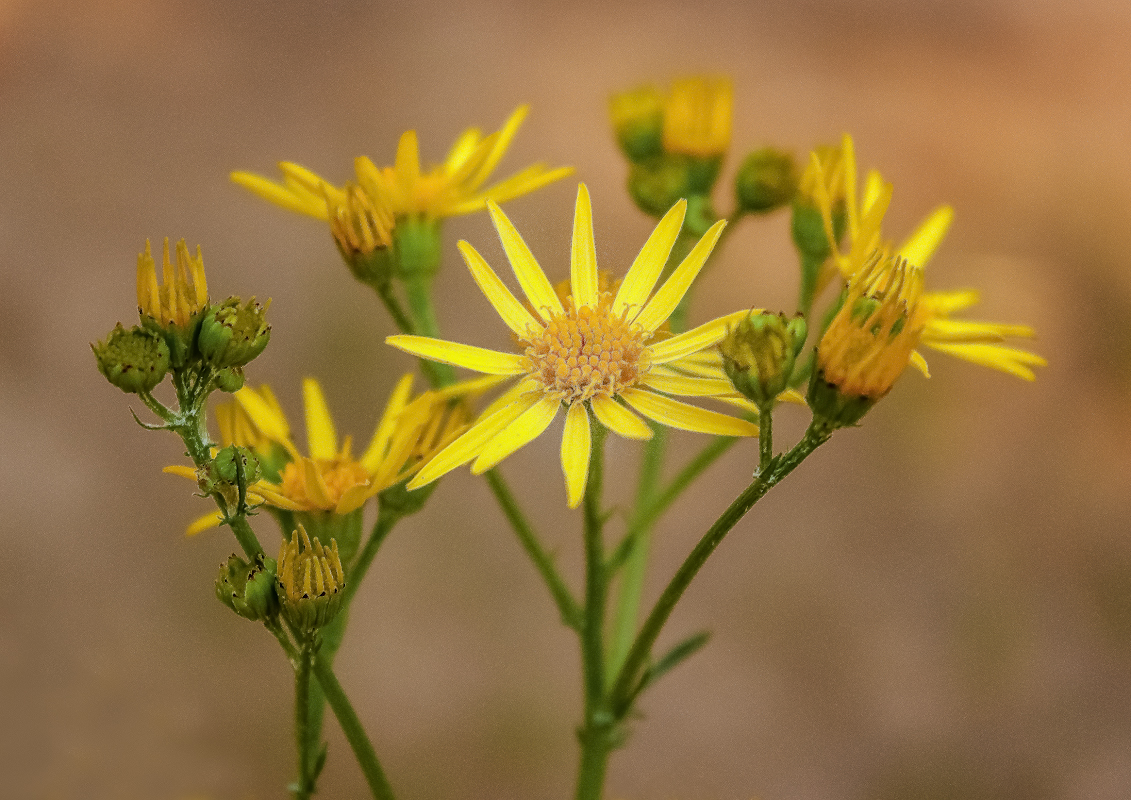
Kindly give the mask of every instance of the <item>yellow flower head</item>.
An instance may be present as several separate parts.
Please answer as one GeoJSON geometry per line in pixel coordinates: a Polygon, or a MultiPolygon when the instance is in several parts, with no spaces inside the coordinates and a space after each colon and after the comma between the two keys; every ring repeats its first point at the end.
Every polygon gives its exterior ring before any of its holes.
{"type": "MultiPolygon", "coordinates": [[[[265,477],[248,488],[251,501],[293,511],[323,511],[341,515],[352,513],[373,496],[412,475],[423,461],[462,432],[468,418],[466,406],[459,400],[497,383],[497,379],[483,379],[461,383],[440,391],[428,391],[411,400],[412,374],[407,374],[397,383],[369,445],[361,457],[353,457],[350,438],[339,441],[320,386],[312,377],[304,380],[303,387],[309,455],[302,454],[290,437],[290,426],[269,387],[256,390],[246,386],[235,393],[234,402],[218,411],[223,445],[236,444],[253,449],[259,455],[270,455],[273,447],[279,445],[286,453],[281,466],[268,462],[265,477]]],[[[221,515],[215,512],[195,521],[188,530],[191,535],[220,523],[221,515]]],[[[196,479],[195,471],[187,467],[167,467],[166,471],[196,479]]]]}
{"type": "MultiPolygon", "coordinates": [[[[468,129],[458,138],[443,163],[427,170],[422,170],[416,131],[407,131],[401,138],[393,167],[378,168],[367,156],[355,159],[356,182],[366,197],[375,219],[383,221],[413,215],[435,219],[483,210],[489,200],[500,203],[528,193],[570,174],[573,168],[563,167],[551,169],[541,164],[531,166],[504,180],[487,187],[483,186],[510,145],[529,108],[520,105],[499,131],[484,136],[477,128],[468,129]]],[[[338,188],[301,166],[284,161],[279,165],[284,175],[281,184],[248,172],[232,172],[232,180],[282,207],[324,220],[331,219],[332,209],[349,208],[348,187],[338,188]]]]}
{"type": "Polygon", "coordinates": [[[391,212],[386,206],[374,203],[368,194],[352,183],[347,183],[341,193],[328,191],[331,187],[326,187],[326,207],[332,235],[345,258],[357,255],[366,256],[379,249],[389,247],[392,243],[392,232],[395,222],[391,212]]]}
{"type": "Polygon", "coordinates": [[[184,239],[177,242],[176,249],[177,262],[175,267],[170,259],[169,240],[165,238],[163,248],[162,283],[158,283],[156,265],[151,253],[150,242],[146,241],[145,251],[138,256],[137,279],[137,295],[139,311],[143,321],[148,317],[162,327],[173,326],[184,329],[190,325],[194,316],[208,306],[208,293],[202,258],[199,246],[195,258],[190,255],[184,239]]]}
{"type": "Polygon", "coordinates": [[[311,538],[300,523],[289,540],[283,540],[277,566],[277,573],[282,609],[288,620],[300,631],[312,630],[328,623],[338,611],[346,580],[336,540],[330,539],[330,546],[323,546],[317,537],[311,538]]]}
{"type": "Polygon", "coordinates": [[[589,193],[581,183],[575,209],[570,277],[571,293],[564,304],[512,223],[492,201],[488,208],[518,282],[529,302],[529,307],[517,299],[475,249],[462,240],[458,246],[476,282],[517,339],[520,352],[506,353],[427,337],[403,335],[388,337],[387,342],[411,354],[498,376],[514,376],[517,382],[482,414],[467,432],[436,455],[407,486],[420,487],[474,458],[473,473],[480,474],[542,433],[563,408],[567,412],[561,454],[570,507],[576,507],[585,492],[591,447],[591,418],[627,438],[648,439],[652,431],[638,414],[671,427],[730,436],[756,436],[756,425],[669,398],[667,394],[732,398],[737,394],[718,365],[705,377],[683,369],[686,360],[722,339],[728,324],[749,312],[733,313],[676,336],[660,339],[655,335],[682,298],[718,240],[725,223],[715,223],[660,288],[653,291],[683,223],[687,203],[681,199],[659,222],[614,294],[600,291],[589,193]]]}
{"type": "Polygon", "coordinates": [[[733,86],[729,78],[697,76],[675,80],[665,104],[662,135],[665,151],[700,157],[713,157],[725,155],[730,143],[733,113],[733,86]]]}
{"type": "MultiPolygon", "coordinates": [[[[892,186],[875,170],[869,171],[861,197],[857,198],[856,177],[857,172],[852,138],[845,134],[840,151],[840,164],[825,163],[820,152],[811,155],[811,167],[820,178],[814,183],[815,195],[821,211],[836,265],[845,280],[850,281],[876,259],[901,258],[920,268],[924,268],[945,237],[955,214],[950,206],[942,206],[934,210],[898,248],[882,236],[882,221],[892,197],[892,186]],[[834,231],[835,197],[831,187],[839,185],[835,175],[839,171],[843,185],[847,251],[839,248],[834,231]]],[[[921,339],[925,346],[1028,380],[1036,379],[1032,367],[1046,365],[1045,359],[1028,351],[1002,344],[1007,337],[1033,337],[1035,331],[1030,326],[951,319],[950,315],[973,305],[978,301],[978,293],[972,290],[955,292],[929,292],[923,294],[920,305],[924,323],[921,339]]],[[[927,376],[926,361],[915,352],[912,363],[927,376]]]]}
{"type": "Polygon", "coordinates": [[[922,333],[924,321],[920,306],[922,283],[921,270],[901,258],[889,259],[877,257],[853,278],[842,306],[823,335],[817,349],[817,364],[820,379],[835,387],[841,396],[877,401],[886,395],[908,364],[922,333]]]}

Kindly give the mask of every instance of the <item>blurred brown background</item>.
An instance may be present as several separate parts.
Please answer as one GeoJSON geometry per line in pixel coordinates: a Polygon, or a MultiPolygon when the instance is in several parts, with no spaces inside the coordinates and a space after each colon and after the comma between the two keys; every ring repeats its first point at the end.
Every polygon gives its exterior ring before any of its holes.
{"type": "MultiPolygon", "coordinates": [[[[389,388],[410,362],[381,343],[392,329],[374,297],[347,277],[323,226],[261,202],[227,182],[233,167],[273,173],[275,161],[289,158],[341,182],[359,153],[390,164],[400,132],[417,127],[425,159],[438,159],[466,125],[495,129],[521,101],[534,107],[500,174],[539,160],[574,166],[593,191],[599,258],[621,271],[651,228],[622,191],[626,170],[606,128],[605,97],[616,88],[698,71],[729,72],[736,83],[735,155],[772,141],[804,151],[852,131],[862,165],[880,167],[897,188],[886,230],[898,237],[939,202],[955,205],[957,224],[928,271],[932,288],[983,288],[978,318],[1033,323],[1050,364],[1032,385],[934,354],[930,382],[910,373],[858,431],[843,432],[754,511],[716,554],[673,619],[667,639],[710,627],[713,643],[647,695],[633,739],[611,761],[610,797],[702,800],[1126,798],[1131,792],[1131,272],[1131,7],[1120,0],[795,2],[377,3],[6,0],[0,3],[0,527],[4,557],[0,636],[0,793],[11,798],[277,798],[292,775],[291,675],[270,635],[223,609],[211,595],[216,566],[235,546],[226,531],[185,540],[181,528],[206,505],[160,468],[181,458],[177,440],[136,427],[124,396],[98,376],[87,344],[134,315],[134,261],[146,237],[202,243],[212,293],[272,296],[273,341],[250,375],[273,384],[298,425],[300,376],[320,377],[341,431],[367,438],[389,388]]],[[[572,791],[579,692],[577,649],[482,483],[462,470],[444,481],[426,512],[394,531],[361,593],[338,669],[403,800],[567,797],[572,791]]],[[[785,217],[745,222],[699,287],[694,314],[700,319],[746,304],[789,308],[795,280],[785,217]]],[[[498,346],[504,330],[459,263],[454,242],[464,236],[501,264],[488,218],[481,214],[449,224],[439,314],[450,337],[498,346]]],[[[566,512],[553,435],[502,465],[573,578],[579,578],[578,514],[566,512]]],[[[749,479],[754,444],[736,447],[660,526],[655,575],[669,573],[701,531],[749,479]]],[[[574,180],[507,206],[552,277],[565,277],[574,180]]],[[[323,797],[364,797],[363,780],[332,719],[323,797]]],[[[614,470],[631,471],[637,448],[617,442],[609,454],[614,470]]],[[[801,432],[802,414],[783,410],[780,441],[801,432]]]]}

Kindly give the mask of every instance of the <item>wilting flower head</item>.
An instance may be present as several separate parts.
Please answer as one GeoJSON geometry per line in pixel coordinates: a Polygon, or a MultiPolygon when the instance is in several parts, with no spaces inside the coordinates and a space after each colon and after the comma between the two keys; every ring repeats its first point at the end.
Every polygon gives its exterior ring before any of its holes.
{"type": "MultiPolygon", "coordinates": [[[[898,248],[883,237],[882,222],[892,196],[892,187],[874,169],[868,173],[862,195],[857,199],[856,176],[857,172],[852,139],[846,134],[843,139],[838,166],[823,163],[820,151],[812,155],[810,164],[818,176],[814,189],[836,266],[844,279],[849,281],[879,256],[880,260],[896,256],[922,269],[943,241],[953,219],[953,209],[946,205],[934,210],[898,248]],[[840,246],[836,229],[837,207],[832,187],[838,185],[832,171],[840,172],[843,182],[844,221],[847,250],[840,246]]],[[[951,319],[949,315],[977,303],[978,293],[972,290],[924,293],[920,303],[924,324],[921,340],[924,345],[960,358],[1005,372],[1027,380],[1036,379],[1032,367],[1045,365],[1045,359],[1033,353],[1002,344],[1007,337],[1031,337],[1035,334],[1030,326],[951,319]]],[[[917,353],[913,363],[927,375],[926,362],[917,353]]]]}
{"type": "Polygon", "coordinates": [[[682,225],[687,203],[680,201],[662,218],[614,294],[600,291],[589,193],[581,183],[576,201],[570,274],[571,295],[564,304],[512,223],[493,202],[488,207],[505,251],[530,307],[519,301],[475,249],[465,242],[458,244],[475,281],[517,339],[519,353],[506,353],[427,337],[403,335],[388,337],[387,342],[414,355],[516,380],[512,388],[487,409],[467,432],[442,451],[409,483],[409,488],[421,486],[474,458],[473,473],[482,473],[542,433],[563,408],[566,414],[561,456],[570,507],[579,504],[586,486],[591,447],[591,418],[626,438],[649,439],[652,431],[636,412],[659,423],[678,428],[730,436],[757,435],[757,425],[671,399],[667,394],[733,397],[736,393],[718,367],[710,378],[681,374],[682,361],[719,341],[730,323],[748,311],[723,317],[676,336],[660,339],[655,335],[682,298],[718,240],[724,222],[714,225],[657,291],[653,291],[682,225]]]}
{"type": "MultiPolygon", "coordinates": [[[[461,431],[467,419],[466,408],[457,400],[464,396],[478,392],[495,382],[489,379],[463,383],[438,391],[428,391],[411,400],[412,374],[404,376],[393,391],[372,439],[362,455],[354,457],[349,436],[340,442],[318,381],[308,377],[303,383],[309,455],[303,455],[290,437],[290,426],[268,386],[255,391],[247,386],[234,394],[238,409],[229,407],[220,412],[222,438],[268,456],[264,460],[265,477],[248,488],[252,501],[290,511],[325,512],[343,516],[357,510],[372,496],[412,475],[425,458],[452,440],[461,431]],[[285,455],[280,459],[279,446],[285,455]]],[[[221,522],[221,514],[209,514],[193,523],[189,530],[191,535],[221,522]]],[[[196,471],[186,467],[169,467],[165,470],[197,479],[196,471]]]]}
{"type": "MultiPolygon", "coordinates": [[[[466,130],[456,141],[443,163],[426,170],[421,165],[416,132],[411,130],[402,135],[393,167],[378,168],[365,156],[355,159],[356,180],[371,210],[374,239],[380,241],[389,220],[416,215],[432,219],[470,213],[484,209],[488,200],[500,203],[531,192],[569,174],[573,168],[564,167],[551,169],[541,164],[533,165],[498,183],[482,188],[506,151],[528,111],[528,107],[520,105],[499,131],[484,136],[476,127],[466,130]]],[[[281,184],[248,172],[232,172],[231,179],[279,206],[325,220],[340,218],[343,208],[354,218],[347,225],[356,222],[356,214],[364,205],[350,196],[354,189],[336,187],[305,168],[288,162],[279,164],[284,176],[281,184]]]]}

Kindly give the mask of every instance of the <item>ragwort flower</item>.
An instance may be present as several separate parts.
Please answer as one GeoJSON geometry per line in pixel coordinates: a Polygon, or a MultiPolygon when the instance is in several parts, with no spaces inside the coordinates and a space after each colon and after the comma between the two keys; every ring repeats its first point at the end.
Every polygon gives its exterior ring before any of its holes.
{"type": "MultiPolygon", "coordinates": [[[[428,391],[411,400],[412,374],[406,374],[395,387],[368,448],[358,457],[353,456],[351,437],[339,440],[319,383],[311,378],[304,379],[303,390],[309,455],[302,454],[291,438],[290,426],[268,386],[257,390],[245,387],[236,392],[234,401],[218,409],[222,443],[247,447],[257,454],[264,466],[264,477],[249,486],[249,501],[284,510],[303,512],[328,512],[342,517],[362,507],[369,498],[411,476],[427,458],[462,432],[468,417],[466,406],[455,399],[481,391],[498,381],[489,378],[466,382],[438,391],[428,391]]],[[[188,530],[190,536],[222,522],[222,514],[216,511],[195,521],[188,530]]],[[[196,479],[196,471],[189,467],[172,466],[165,471],[196,479]]]]}
{"type": "Polygon", "coordinates": [[[459,343],[408,335],[389,336],[387,342],[411,354],[493,375],[518,378],[512,388],[488,408],[465,434],[435,456],[407,486],[420,487],[474,458],[473,473],[480,474],[541,434],[564,407],[566,416],[561,455],[570,507],[576,507],[584,494],[591,451],[591,418],[618,434],[633,439],[649,439],[652,431],[638,414],[670,427],[731,436],[756,436],[755,424],[669,398],[668,394],[733,397],[736,392],[719,369],[715,378],[680,374],[683,361],[722,339],[728,323],[748,313],[746,309],[669,338],[656,338],[657,330],[674,310],[716,244],[725,222],[714,224],[660,288],[652,293],[683,223],[687,203],[681,200],[662,218],[615,293],[600,292],[589,193],[581,183],[576,202],[570,272],[571,295],[564,304],[512,223],[493,202],[487,204],[505,251],[530,307],[519,301],[475,249],[462,240],[458,245],[475,281],[518,340],[520,353],[504,353],[459,343]]]}
{"type": "MultiPolygon", "coordinates": [[[[892,187],[874,169],[868,173],[862,195],[856,199],[856,166],[852,138],[846,134],[839,152],[836,181],[830,176],[815,182],[814,193],[821,211],[836,267],[847,282],[868,265],[875,254],[901,258],[922,269],[945,237],[953,218],[953,208],[944,205],[932,212],[897,249],[883,237],[881,225],[892,196],[892,187]],[[840,248],[834,230],[835,198],[831,197],[826,187],[842,182],[847,251],[840,248]]],[[[921,340],[923,345],[1030,381],[1036,379],[1032,367],[1046,365],[1045,359],[1028,351],[1002,344],[1005,339],[1012,337],[1031,337],[1036,335],[1030,326],[951,319],[950,315],[975,304],[979,300],[976,290],[953,292],[924,292],[919,303],[925,319],[921,340]]],[[[911,361],[924,375],[928,374],[926,362],[918,352],[912,352],[911,361]]],[[[819,172],[828,172],[818,153],[813,153],[810,164],[819,172]]]]}
{"type": "Polygon", "coordinates": [[[345,230],[358,229],[356,214],[359,208],[365,210],[364,238],[388,246],[390,223],[403,217],[418,216],[435,219],[483,210],[489,200],[499,203],[524,195],[568,175],[573,168],[563,167],[551,169],[542,164],[535,164],[501,181],[484,188],[485,183],[505,153],[529,110],[527,106],[519,106],[499,131],[484,136],[477,127],[464,131],[454,144],[443,163],[426,170],[422,169],[416,132],[411,130],[401,135],[394,166],[379,168],[367,157],[355,158],[356,184],[337,187],[304,167],[288,162],[279,163],[284,180],[276,182],[250,172],[238,171],[231,174],[232,180],[279,206],[323,220],[337,220],[337,225],[345,230]],[[366,204],[351,195],[358,187],[365,194],[366,204]]]}

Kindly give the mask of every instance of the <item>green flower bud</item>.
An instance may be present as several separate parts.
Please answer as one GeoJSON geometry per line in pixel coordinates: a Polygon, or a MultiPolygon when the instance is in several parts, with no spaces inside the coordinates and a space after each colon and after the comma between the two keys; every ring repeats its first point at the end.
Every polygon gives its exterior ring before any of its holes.
{"type": "Polygon", "coordinates": [[[258,480],[261,474],[260,464],[255,454],[247,448],[235,445],[231,445],[220,450],[213,459],[210,466],[210,470],[215,479],[227,483],[233,484],[237,483],[241,470],[247,484],[251,484],[258,480]]]}
{"type": "Polygon", "coordinates": [[[170,350],[163,338],[157,333],[143,328],[135,327],[127,332],[119,323],[109,335],[106,341],[91,345],[99,370],[111,383],[127,393],[149,392],[161,383],[170,366],[170,350]]]}
{"type": "Polygon", "coordinates": [[[265,316],[270,300],[262,307],[253,298],[241,307],[239,297],[230,297],[221,304],[210,307],[202,320],[198,337],[198,348],[205,361],[217,369],[244,366],[259,355],[267,345],[270,337],[270,326],[266,323],[265,316]]]}
{"type": "Polygon", "coordinates": [[[276,591],[276,560],[258,555],[250,564],[233,553],[225,563],[221,564],[215,587],[217,599],[241,616],[254,621],[270,618],[278,613],[279,603],[276,591]]]}
{"type": "Polygon", "coordinates": [[[645,86],[616,94],[610,98],[609,107],[610,116],[619,146],[629,160],[635,163],[649,160],[663,154],[663,131],[665,98],[655,86],[645,86]]]}
{"type": "Polygon", "coordinates": [[[769,147],[752,152],[744,161],[736,177],[735,190],[737,204],[742,210],[753,213],[765,213],[776,209],[790,202],[796,193],[798,176],[792,155],[769,147]]]}
{"type": "Polygon", "coordinates": [[[214,375],[213,379],[218,389],[227,393],[234,393],[243,387],[245,380],[244,374],[241,367],[233,367],[220,370],[214,375]]]}
{"type": "Polygon", "coordinates": [[[820,265],[831,255],[832,251],[820,210],[803,202],[794,201],[791,222],[791,233],[795,246],[808,263],[820,265]]]}
{"type": "Polygon", "coordinates": [[[644,213],[657,218],[661,217],[680,199],[687,196],[690,183],[690,165],[687,159],[679,157],[673,158],[662,157],[645,163],[636,163],[631,166],[628,178],[627,188],[634,202],[644,213]]]}
{"type": "Polygon", "coordinates": [[[331,539],[329,548],[322,546],[317,537],[312,540],[300,524],[289,541],[283,542],[278,564],[276,587],[283,614],[294,628],[301,632],[311,632],[326,625],[336,614],[340,607],[345,580],[336,540],[331,539]]]}
{"type": "Polygon", "coordinates": [[[764,312],[757,314],[752,312],[733,327],[719,344],[725,370],[732,383],[738,391],[761,407],[773,403],[777,396],[788,388],[797,356],[804,345],[807,333],[807,326],[803,316],[788,318],[783,314],[764,312]]]}

